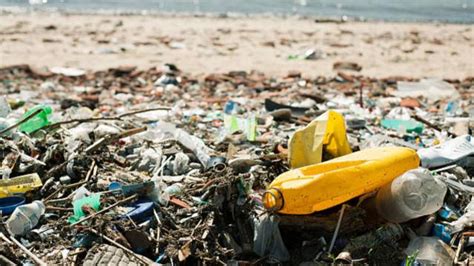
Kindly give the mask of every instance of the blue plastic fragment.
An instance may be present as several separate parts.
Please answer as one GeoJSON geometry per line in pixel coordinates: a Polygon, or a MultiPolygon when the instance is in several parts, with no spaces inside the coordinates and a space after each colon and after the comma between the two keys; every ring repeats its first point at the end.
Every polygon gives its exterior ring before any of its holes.
{"type": "Polygon", "coordinates": [[[24,204],[25,202],[25,198],[18,196],[12,196],[10,197],[0,198],[0,210],[3,216],[4,215],[8,215],[12,213],[17,207],[24,204]]]}
{"type": "Polygon", "coordinates": [[[433,229],[433,235],[439,238],[444,242],[448,244],[450,243],[452,237],[450,233],[447,230],[445,226],[441,224],[435,223],[433,229]]]}
{"type": "Polygon", "coordinates": [[[150,218],[153,214],[154,202],[149,200],[145,198],[141,198],[136,201],[129,206],[133,209],[123,216],[124,218],[128,216],[134,221],[139,223],[144,221],[150,218]]]}

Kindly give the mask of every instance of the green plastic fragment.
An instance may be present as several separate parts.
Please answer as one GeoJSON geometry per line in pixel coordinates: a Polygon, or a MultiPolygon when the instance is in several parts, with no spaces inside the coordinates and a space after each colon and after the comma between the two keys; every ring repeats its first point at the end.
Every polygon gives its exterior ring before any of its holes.
{"type": "Polygon", "coordinates": [[[255,116],[252,115],[247,118],[241,118],[234,115],[226,115],[228,114],[224,115],[224,126],[227,132],[231,134],[232,134],[238,131],[242,131],[246,136],[247,140],[251,141],[255,141],[256,140],[257,132],[257,122],[255,116]]]}
{"type": "Polygon", "coordinates": [[[384,119],[381,121],[381,125],[385,128],[394,130],[399,131],[403,130],[407,132],[407,133],[411,133],[414,132],[420,134],[422,133],[424,128],[423,124],[414,120],[389,119],[384,119]]]}
{"type": "Polygon", "coordinates": [[[78,221],[83,217],[85,216],[85,214],[82,209],[83,205],[88,205],[92,207],[97,212],[100,208],[100,194],[92,194],[91,196],[85,197],[80,199],[73,202],[73,207],[74,215],[70,217],[69,216],[68,222],[72,224],[78,221]]]}
{"type": "Polygon", "coordinates": [[[48,118],[52,113],[52,109],[50,106],[44,105],[38,105],[28,110],[22,117],[22,119],[25,118],[34,112],[35,112],[40,109],[42,110],[42,111],[24,123],[20,125],[19,130],[23,132],[30,133],[42,128],[50,124],[50,122],[48,118]]]}

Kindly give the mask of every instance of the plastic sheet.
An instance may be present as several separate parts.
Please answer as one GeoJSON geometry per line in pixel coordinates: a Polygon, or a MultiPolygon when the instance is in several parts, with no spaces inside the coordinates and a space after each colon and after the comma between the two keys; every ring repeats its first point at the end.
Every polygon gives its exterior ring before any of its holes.
{"type": "Polygon", "coordinates": [[[334,158],[351,153],[352,151],[347,139],[344,119],[342,115],[335,111],[330,110],[320,116],[314,120],[304,128],[298,130],[294,133],[289,142],[289,163],[292,168],[296,168],[314,164],[321,162],[325,156],[327,159],[334,158]]]}
{"type": "Polygon", "coordinates": [[[282,262],[288,261],[290,258],[290,256],[283,241],[279,230],[278,223],[278,218],[275,216],[264,216],[261,221],[257,222],[255,233],[254,244],[254,252],[261,256],[268,256],[282,262]]]}

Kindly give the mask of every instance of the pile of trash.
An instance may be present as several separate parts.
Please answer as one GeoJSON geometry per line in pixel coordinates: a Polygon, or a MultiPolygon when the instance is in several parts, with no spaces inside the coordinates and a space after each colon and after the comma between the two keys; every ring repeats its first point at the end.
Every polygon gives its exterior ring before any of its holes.
{"type": "Polygon", "coordinates": [[[25,65],[0,68],[0,155],[0,265],[94,265],[105,263],[112,265],[190,264],[275,264],[312,265],[332,263],[395,264],[472,264],[474,248],[474,199],[474,139],[472,135],[474,120],[474,77],[463,80],[411,79],[396,77],[376,79],[339,72],[335,77],[304,78],[299,72],[289,73],[287,77],[273,78],[257,72],[239,72],[194,76],[183,73],[174,65],[142,70],[127,66],[92,73],[73,68],[37,69],[25,65]]]}

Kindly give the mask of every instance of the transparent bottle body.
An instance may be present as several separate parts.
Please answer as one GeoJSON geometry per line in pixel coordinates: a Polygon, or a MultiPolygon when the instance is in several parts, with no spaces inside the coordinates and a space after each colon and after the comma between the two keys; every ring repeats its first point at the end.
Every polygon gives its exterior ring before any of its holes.
{"type": "Polygon", "coordinates": [[[45,208],[44,204],[40,201],[35,201],[31,203],[17,207],[7,221],[6,224],[7,229],[11,235],[24,235],[31,231],[38,223],[39,219],[45,213],[45,208]]]}
{"type": "Polygon", "coordinates": [[[442,207],[447,188],[445,184],[433,177],[426,169],[420,168],[409,171],[402,175],[396,178],[390,183],[382,187],[378,192],[376,198],[376,205],[378,213],[388,221],[398,223],[405,222],[415,218],[434,213],[442,207]]]}

